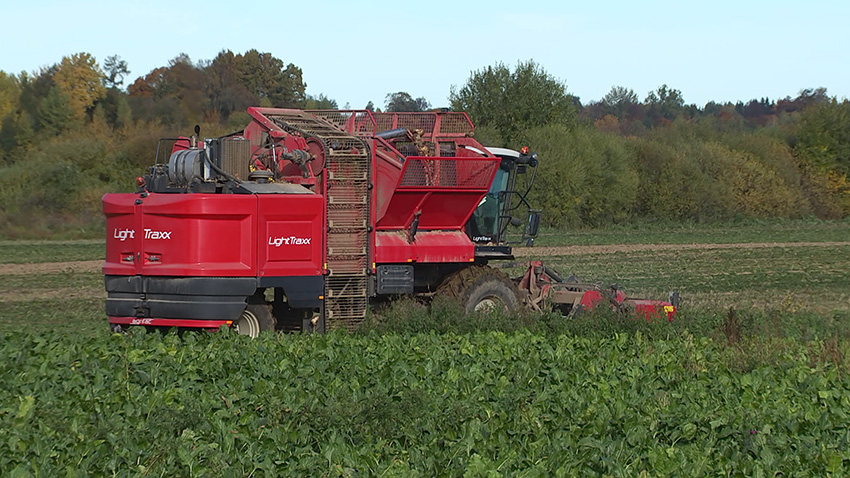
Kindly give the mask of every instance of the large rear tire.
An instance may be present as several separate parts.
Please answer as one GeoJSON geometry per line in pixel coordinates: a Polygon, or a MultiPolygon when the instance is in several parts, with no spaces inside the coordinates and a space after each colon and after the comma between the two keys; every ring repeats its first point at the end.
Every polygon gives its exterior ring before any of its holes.
{"type": "Polygon", "coordinates": [[[263,331],[273,331],[275,328],[275,321],[267,304],[249,304],[234,325],[236,332],[242,335],[247,335],[253,338],[258,337],[259,333],[263,331]]]}
{"type": "Polygon", "coordinates": [[[437,290],[438,294],[450,297],[458,301],[467,313],[495,311],[511,312],[517,310],[519,306],[518,291],[514,283],[502,272],[487,266],[469,266],[448,276],[437,290]]]}

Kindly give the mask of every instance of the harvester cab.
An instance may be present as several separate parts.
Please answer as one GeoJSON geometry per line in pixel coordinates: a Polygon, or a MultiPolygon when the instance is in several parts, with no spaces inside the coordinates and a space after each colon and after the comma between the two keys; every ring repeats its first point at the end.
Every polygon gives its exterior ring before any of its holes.
{"type": "Polygon", "coordinates": [[[475,210],[466,227],[467,234],[477,244],[490,244],[501,245],[522,244],[531,247],[537,235],[540,221],[540,211],[533,208],[528,199],[536,174],[538,162],[537,154],[529,151],[528,147],[524,147],[519,151],[496,147],[487,147],[488,152],[502,159],[490,188],[475,210]]]}

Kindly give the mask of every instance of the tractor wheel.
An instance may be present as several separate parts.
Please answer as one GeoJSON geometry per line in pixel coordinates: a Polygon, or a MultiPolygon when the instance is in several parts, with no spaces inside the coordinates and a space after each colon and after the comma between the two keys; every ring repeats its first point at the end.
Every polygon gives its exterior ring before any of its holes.
{"type": "Polygon", "coordinates": [[[519,304],[517,289],[513,282],[502,272],[486,266],[470,266],[454,273],[447,277],[437,290],[437,293],[450,297],[458,301],[467,313],[493,311],[498,310],[510,312],[516,310],[519,304]]]}
{"type": "Polygon", "coordinates": [[[269,306],[265,304],[251,303],[245,309],[239,319],[235,322],[234,326],[237,333],[255,338],[263,331],[273,331],[275,328],[275,322],[272,316],[269,306]]]}

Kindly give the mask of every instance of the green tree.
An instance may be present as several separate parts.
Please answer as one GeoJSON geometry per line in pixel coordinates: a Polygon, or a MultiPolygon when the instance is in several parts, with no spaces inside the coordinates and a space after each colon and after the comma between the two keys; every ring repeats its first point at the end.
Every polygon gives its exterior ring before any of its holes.
{"type": "Polygon", "coordinates": [[[69,96],[57,85],[52,88],[41,103],[38,112],[38,118],[40,129],[46,133],[55,136],[59,135],[69,128],[75,121],[75,111],[72,106],[69,96]]]}
{"type": "MultiPolygon", "coordinates": [[[[13,152],[16,148],[25,149],[30,146],[35,135],[32,118],[27,112],[22,110],[18,113],[13,113],[6,116],[2,121],[2,125],[0,125],[0,149],[9,152],[13,152]]],[[[18,159],[7,155],[7,160],[13,160],[18,159]]]]}
{"type": "Polygon", "coordinates": [[[237,67],[236,55],[231,50],[224,50],[218,54],[214,60],[206,67],[207,83],[207,94],[212,108],[222,120],[229,118],[232,113],[244,111],[247,107],[260,104],[259,97],[251,93],[241,81],[241,77],[237,67]]]}
{"type": "Polygon", "coordinates": [[[105,72],[104,83],[111,88],[116,88],[122,85],[125,77],[130,73],[127,63],[117,55],[113,55],[106,58],[103,65],[105,72]]]}
{"type": "Polygon", "coordinates": [[[684,109],[684,100],[681,91],[674,89],[670,89],[665,83],[656,90],[649,92],[645,100],[645,104],[649,107],[649,117],[655,121],[664,120],[671,121],[677,117],[684,109]]]}
{"type": "Polygon", "coordinates": [[[834,170],[846,175],[850,174],[850,101],[846,100],[840,102],[833,98],[829,101],[816,102],[802,113],[800,129],[798,134],[797,149],[805,160],[814,166],[826,170],[834,170]]]}
{"type": "Polygon", "coordinates": [[[465,85],[458,89],[453,86],[450,93],[450,101],[452,109],[467,112],[477,125],[495,127],[505,141],[509,144],[520,140],[524,131],[539,125],[559,124],[574,127],[576,120],[576,98],[567,93],[566,85],[549,74],[533,60],[517,63],[516,68],[512,71],[502,63],[472,72],[465,85]]]}
{"type": "Polygon", "coordinates": [[[308,95],[307,96],[305,109],[337,109],[338,107],[336,100],[331,99],[321,93],[316,96],[308,95]]]}
{"type": "Polygon", "coordinates": [[[102,99],[106,94],[106,89],[103,84],[105,77],[94,57],[87,53],[77,53],[69,57],[64,57],[56,69],[53,79],[56,85],[67,97],[68,104],[75,119],[80,121],[85,119],[87,114],[93,110],[98,100],[102,99]]]}
{"type": "Polygon", "coordinates": [[[639,104],[639,100],[637,94],[631,89],[619,86],[613,86],[611,90],[605,95],[601,101],[605,109],[605,114],[611,114],[623,120],[626,114],[630,109],[639,104]]]}
{"type": "Polygon", "coordinates": [[[306,101],[305,86],[302,77],[302,70],[291,63],[285,66],[283,61],[268,53],[262,53],[253,49],[242,55],[235,55],[234,62],[240,83],[246,87],[248,91],[259,99],[261,105],[276,107],[303,107],[306,101]]]}
{"type": "Polygon", "coordinates": [[[430,103],[423,97],[414,98],[407,92],[400,91],[395,93],[387,94],[385,98],[386,112],[418,112],[427,111],[430,107],[430,103]]]}

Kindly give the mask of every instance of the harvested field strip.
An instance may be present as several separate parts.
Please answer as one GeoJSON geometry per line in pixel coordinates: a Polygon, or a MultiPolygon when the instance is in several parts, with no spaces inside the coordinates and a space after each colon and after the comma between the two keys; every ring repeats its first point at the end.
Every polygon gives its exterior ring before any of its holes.
{"type": "Polygon", "coordinates": [[[850,241],[831,241],[829,242],[789,242],[743,243],[688,244],[623,244],[601,245],[567,246],[552,246],[514,249],[514,256],[519,257],[541,257],[594,254],[607,254],[623,252],[652,252],[698,250],[739,249],[788,248],[811,247],[827,247],[850,246],[850,241]]]}

